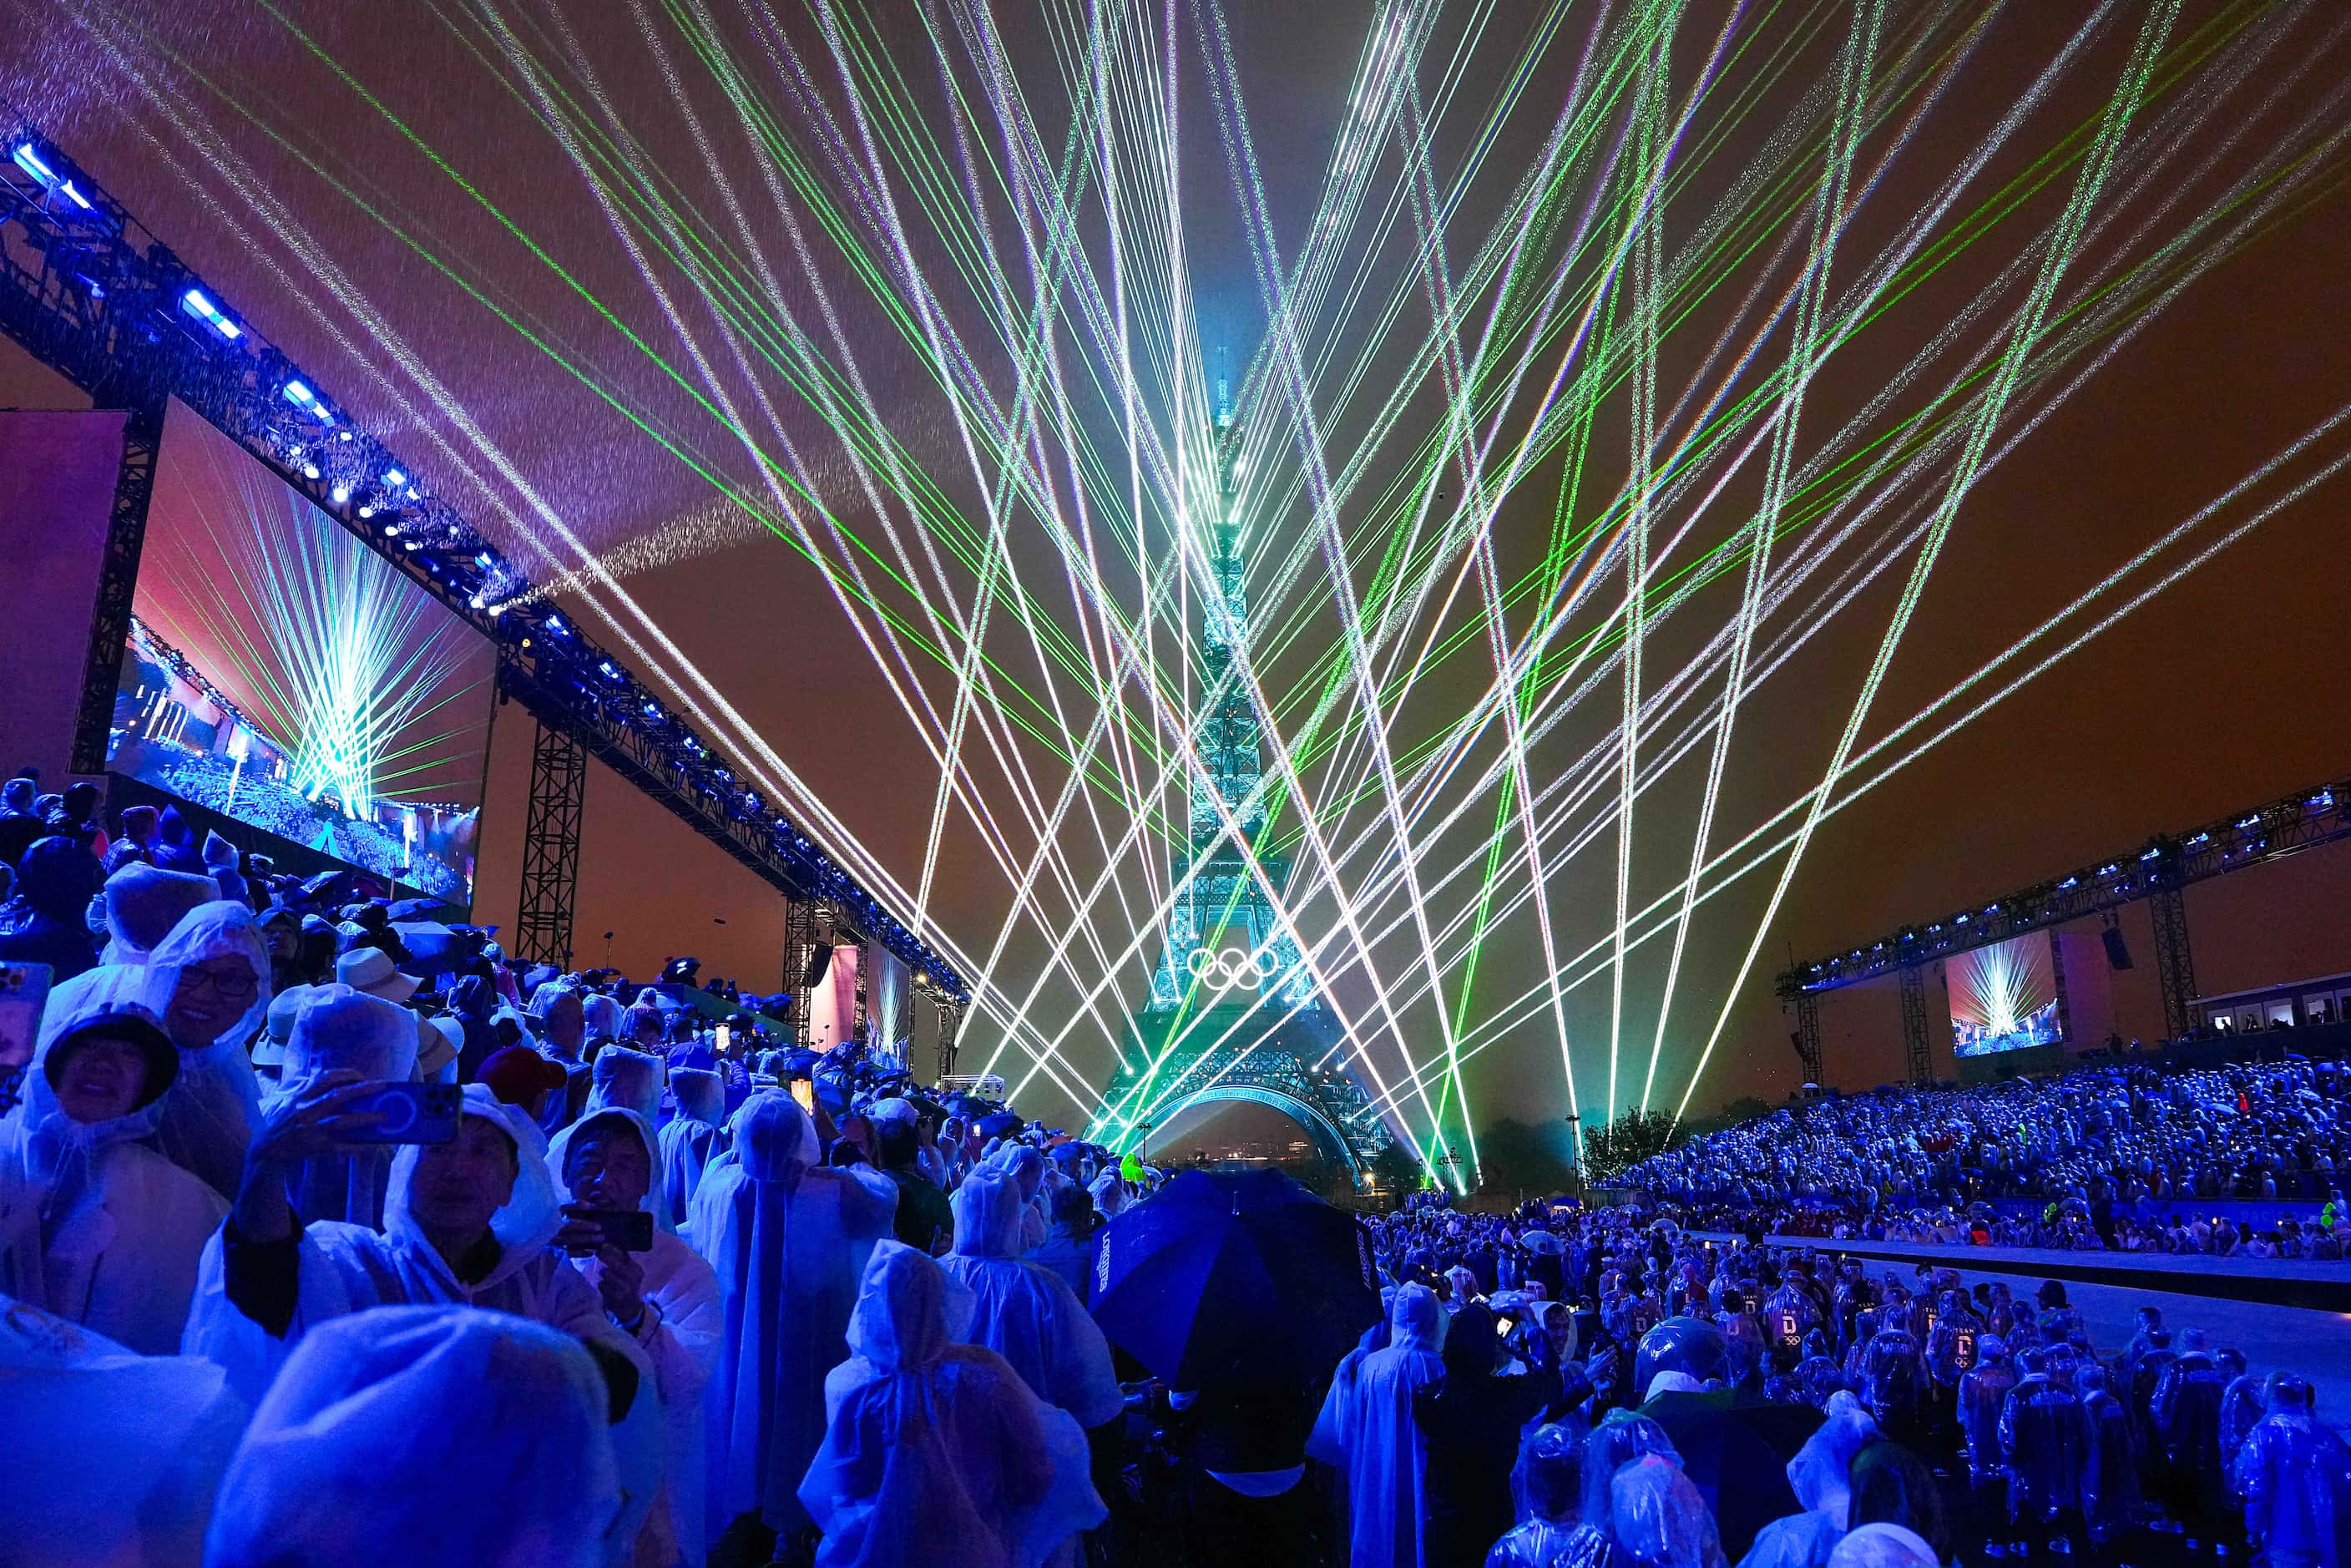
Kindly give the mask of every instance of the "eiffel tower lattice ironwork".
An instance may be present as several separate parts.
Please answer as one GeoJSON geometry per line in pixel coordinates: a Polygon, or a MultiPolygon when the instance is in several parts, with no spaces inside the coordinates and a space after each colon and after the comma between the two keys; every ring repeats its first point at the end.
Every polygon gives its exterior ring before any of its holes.
{"type": "Polygon", "coordinates": [[[1219,503],[1209,539],[1214,591],[1202,605],[1194,739],[1201,765],[1190,789],[1186,852],[1170,867],[1179,890],[1171,905],[1149,998],[1134,1021],[1129,1059],[1108,1085],[1106,1103],[1116,1113],[1106,1140],[1125,1147],[1187,1109],[1209,1103],[1245,1101],[1280,1110],[1305,1129],[1322,1155],[1361,1184],[1394,1135],[1348,1071],[1342,1028],[1289,933],[1280,927],[1267,883],[1280,886],[1289,868],[1282,856],[1259,849],[1254,869],[1226,815],[1254,847],[1265,824],[1262,744],[1255,708],[1243,684],[1228,676],[1249,643],[1245,566],[1235,510],[1238,430],[1220,382],[1214,434],[1219,503]]]}

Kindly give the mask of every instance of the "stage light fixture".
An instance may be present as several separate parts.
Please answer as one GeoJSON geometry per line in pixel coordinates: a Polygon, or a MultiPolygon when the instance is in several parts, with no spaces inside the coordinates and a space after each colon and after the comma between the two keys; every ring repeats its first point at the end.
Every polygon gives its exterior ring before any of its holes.
{"type": "Polygon", "coordinates": [[[402,471],[396,468],[386,469],[382,476],[383,482],[389,486],[397,488],[406,484],[406,476],[402,471]]]}
{"type": "Polygon", "coordinates": [[[182,308],[184,312],[210,328],[225,340],[235,340],[242,336],[242,329],[215,306],[201,289],[190,288],[182,297],[182,308]]]}
{"type": "Polygon", "coordinates": [[[347,503],[350,493],[349,486],[338,485],[331,489],[330,497],[333,503],[339,506],[347,503]]]}

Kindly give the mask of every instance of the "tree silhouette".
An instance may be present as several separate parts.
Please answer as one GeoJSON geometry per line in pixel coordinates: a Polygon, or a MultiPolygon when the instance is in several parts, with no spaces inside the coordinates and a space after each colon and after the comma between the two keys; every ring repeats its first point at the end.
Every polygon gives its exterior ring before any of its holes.
{"type": "Polygon", "coordinates": [[[1672,1117],[1661,1111],[1630,1110],[1622,1113],[1614,1121],[1584,1134],[1583,1162],[1586,1177],[1597,1186],[1608,1184],[1642,1161],[1679,1145],[1687,1130],[1677,1130],[1672,1117]]]}

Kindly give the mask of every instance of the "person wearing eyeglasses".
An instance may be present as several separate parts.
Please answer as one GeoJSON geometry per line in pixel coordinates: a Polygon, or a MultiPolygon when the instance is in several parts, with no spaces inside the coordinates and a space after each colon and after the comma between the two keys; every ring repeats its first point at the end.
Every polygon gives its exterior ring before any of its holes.
{"type": "Polygon", "coordinates": [[[248,1056],[248,1044],[264,1025],[271,996],[266,948],[250,907],[230,901],[205,903],[191,910],[155,949],[148,963],[144,998],[180,1052],[180,1072],[164,1100],[158,1141],[164,1155],[232,1200],[239,1189],[247,1145],[259,1121],[259,1082],[248,1056]]]}

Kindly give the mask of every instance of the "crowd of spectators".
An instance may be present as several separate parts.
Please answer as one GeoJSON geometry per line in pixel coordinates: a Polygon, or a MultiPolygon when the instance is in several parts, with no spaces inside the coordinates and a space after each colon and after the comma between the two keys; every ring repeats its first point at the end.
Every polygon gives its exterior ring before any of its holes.
{"type": "Polygon", "coordinates": [[[1776,1229],[1850,1238],[2341,1260],[2342,1169],[2351,1159],[2351,1124],[2343,1114],[2351,1075],[2339,1061],[2285,1061],[2168,1071],[2158,1060],[2094,1065],[2053,1075],[1966,1088],[1910,1086],[1810,1099],[1689,1140],[1628,1169],[1620,1183],[1684,1205],[1706,1206],[1740,1228],[1741,1215],[1771,1211],[1776,1229]],[[2225,1211],[2232,1204],[2256,1205],[2261,1222],[2225,1211]]]}
{"type": "Polygon", "coordinates": [[[1295,1299],[1262,1300],[1283,1259],[1225,1245],[1222,1194],[968,1095],[925,1089],[894,1057],[854,1040],[820,1056],[773,1037],[778,998],[727,1011],[682,959],[651,983],[509,961],[492,934],[388,900],[351,873],[298,883],[166,817],[0,789],[0,964],[45,965],[51,983],[24,1055],[0,1055],[0,1428],[12,1436],[0,1562],[30,1565],[710,1564],[1280,1564],[1284,1568],[1920,1568],[1999,1557],[2149,1562],[2167,1552],[2333,1566],[2351,1459],[2290,1370],[2256,1367],[2194,1322],[2100,1345],[2053,1283],[2028,1301],[1919,1266],[1874,1278],[1828,1247],[1702,1237],[1697,1226],[1822,1184],[1866,1225],[1924,1225],[2050,1160],[2083,1178],[2103,1138],[2150,1191],[2245,1151],[2333,1161],[2335,1072],[2297,1065],[2208,1079],[2116,1073],[2037,1089],[1929,1097],[1923,1138],[1881,1097],[1810,1107],[1676,1153],[1644,1176],[1689,1201],[1587,1209],[1562,1200],[1470,1215],[1434,1194],[1359,1224],[1278,1183],[1264,1237],[1340,1227],[1338,1255],[1295,1299]],[[1348,1313],[1329,1356],[1155,1375],[1146,1341],[1217,1332],[1174,1295],[1121,1320],[1113,1260],[1196,1250],[1190,1280],[1268,1321],[1348,1313]],[[2256,1145],[2216,1124],[2233,1110],[2278,1134],[2256,1145]]]}
{"type": "Polygon", "coordinates": [[[0,1415],[15,1459],[0,1515],[0,1561],[11,1564],[582,1563],[1073,1562],[1104,1513],[1088,1441],[1125,1412],[1107,1342],[1079,1300],[1102,1222],[1157,1186],[1157,1173],[972,1096],[927,1093],[892,1053],[856,1039],[824,1054],[792,1047],[778,997],[748,996],[678,958],[653,982],[511,962],[490,932],[346,872],[298,881],[167,810],[128,808],[104,822],[94,788],[41,796],[29,776],[0,787],[0,959],[38,1012],[0,1009],[24,1050],[0,1052],[0,1415]]]}

